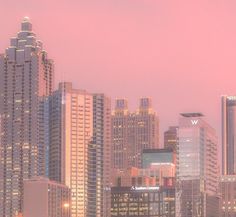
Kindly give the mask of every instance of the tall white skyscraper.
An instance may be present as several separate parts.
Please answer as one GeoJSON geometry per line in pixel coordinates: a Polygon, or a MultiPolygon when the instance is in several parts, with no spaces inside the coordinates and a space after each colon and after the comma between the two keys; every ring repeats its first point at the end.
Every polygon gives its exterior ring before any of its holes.
{"type": "Polygon", "coordinates": [[[222,171],[223,175],[231,175],[236,174],[236,122],[236,96],[226,96],[226,95],[221,97],[221,101],[222,125],[222,171]]]}
{"type": "Polygon", "coordinates": [[[215,130],[205,121],[201,113],[183,113],[179,120],[179,129],[178,133],[179,141],[177,147],[177,175],[176,210],[176,217],[186,217],[193,216],[208,217],[210,216],[215,217],[219,217],[219,209],[218,186],[219,174],[217,150],[217,138],[215,130]]]}
{"type": "Polygon", "coordinates": [[[2,136],[1,140],[2,150],[1,154],[2,174],[0,180],[3,186],[0,191],[0,216],[11,217],[21,212],[23,207],[23,180],[31,178],[32,176],[43,175],[45,174],[44,154],[45,150],[44,123],[44,98],[52,92],[53,88],[53,64],[52,60],[48,59],[47,54],[42,47],[42,42],[36,39],[36,35],[32,30],[32,25],[26,16],[21,23],[21,28],[16,37],[11,38],[10,46],[7,48],[5,53],[0,55],[0,109],[2,128],[2,136]]]}

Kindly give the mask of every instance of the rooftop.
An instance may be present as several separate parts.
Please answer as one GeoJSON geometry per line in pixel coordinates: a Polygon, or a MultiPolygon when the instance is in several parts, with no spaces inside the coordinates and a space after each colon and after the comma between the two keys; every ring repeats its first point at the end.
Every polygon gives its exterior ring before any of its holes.
{"type": "Polygon", "coordinates": [[[205,116],[201,113],[181,113],[180,115],[184,117],[202,117],[205,116]]]}

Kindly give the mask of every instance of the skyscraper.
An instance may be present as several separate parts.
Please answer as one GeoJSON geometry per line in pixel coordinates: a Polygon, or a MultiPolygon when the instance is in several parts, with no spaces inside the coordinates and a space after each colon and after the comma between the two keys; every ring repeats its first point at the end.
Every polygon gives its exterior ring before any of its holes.
{"type": "Polygon", "coordinates": [[[45,163],[44,110],[44,100],[53,90],[53,61],[47,58],[47,54],[43,49],[41,41],[37,40],[34,32],[32,32],[32,25],[26,16],[21,23],[21,28],[16,37],[11,38],[10,44],[5,53],[0,55],[0,109],[2,129],[2,139],[1,137],[2,151],[1,155],[2,173],[1,182],[4,186],[0,195],[0,216],[9,217],[15,216],[22,211],[23,203],[23,180],[39,175],[45,175],[45,163]]]}
{"type": "Polygon", "coordinates": [[[117,99],[116,101],[115,110],[113,111],[112,120],[112,150],[113,160],[112,164],[115,169],[127,168],[130,164],[131,148],[130,140],[128,134],[129,134],[128,130],[129,124],[128,125],[130,114],[128,110],[128,104],[127,100],[123,99],[117,99]]]}
{"type": "Polygon", "coordinates": [[[110,99],[103,94],[91,94],[83,90],[79,90],[72,87],[72,83],[65,82],[59,84],[59,89],[52,94],[49,98],[49,148],[49,177],[53,180],[64,183],[71,188],[71,213],[72,217],[82,216],[93,217],[109,217],[110,213],[110,173],[111,151],[111,104],[110,99]]]}
{"type": "Polygon", "coordinates": [[[223,175],[231,175],[236,174],[236,139],[235,141],[236,133],[236,96],[226,96],[226,95],[221,97],[221,104],[222,112],[221,110],[222,116],[222,171],[223,175]]]}
{"type": "Polygon", "coordinates": [[[103,94],[93,94],[93,137],[92,141],[89,145],[88,158],[88,200],[87,217],[110,217],[110,183],[111,161],[111,102],[109,98],[103,94]]]}
{"type": "Polygon", "coordinates": [[[59,84],[59,89],[52,94],[49,104],[50,116],[50,135],[49,158],[49,178],[67,185],[71,190],[71,217],[85,217],[87,212],[88,194],[88,156],[89,144],[91,143],[93,135],[93,96],[85,91],[72,88],[72,83],[65,82],[59,84]]]}
{"type": "Polygon", "coordinates": [[[3,146],[1,142],[2,138],[2,129],[1,118],[1,114],[0,117],[0,205],[3,205],[4,189],[4,150],[3,146]]]}
{"type": "Polygon", "coordinates": [[[177,151],[177,177],[176,208],[176,217],[184,217],[195,216],[208,217],[210,216],[215,217],[219,217],[219,209],[218,186],[219,172],[217,156],[217,138],[215,130],[205,121],[201,113],[185,113],[181,115],[179,122],[179,141],[177,151]]]}
{"type": "Polygon", "coordinates": [[[142,151],[145,149],[150,149],[159,148],[159,119],[156,113],[153,109],[152,104],[152,100],[149,98],[140,98],[139,104],[139,108],[136,113],[132,115],[131,120],[131,127],[132,131],[134,132],[134,147],[132,163],[134,165],[132,166],[141,167],[142,163],[142,151]],[[132,125],[133,125],[133,129],[132,129],[132,125]]]}
{"type": "Polygon", "coordinates": [[[170,148],[174,151],[176,151],[177,144],[178,142],[178,127],[176,126],[170,126],[168,130],[164,132],[164,147],[166,148],[170,148]]]}
{"type": "Polygon", "coordinates": [[[115,109],[112,116],[112,131],[113,169],[125,169],[132,166],[137,167],[141,167],[141,156],[143,149],[152,148],[159,148],[159,119],[157,115],[153,110],[150,98],[141,98],[139,107],[136,112],[129,112],[128,110],[127,101],[123,99],[116,100],[116,104],[115,109]]]}

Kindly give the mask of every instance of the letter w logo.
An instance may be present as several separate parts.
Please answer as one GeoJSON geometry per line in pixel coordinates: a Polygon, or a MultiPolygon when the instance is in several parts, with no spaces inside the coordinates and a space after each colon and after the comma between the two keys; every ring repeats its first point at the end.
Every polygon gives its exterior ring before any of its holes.
{"type": "Polygon", "coordinates": [[[198,120],[191,120],[192,124],[192,125],[196,125],[198,122],[198,120]]]}

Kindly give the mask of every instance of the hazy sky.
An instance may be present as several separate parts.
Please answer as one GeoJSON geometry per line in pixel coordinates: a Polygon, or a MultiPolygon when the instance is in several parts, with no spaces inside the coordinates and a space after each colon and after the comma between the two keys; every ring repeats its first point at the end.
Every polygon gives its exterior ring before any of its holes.
{"type": "Polygon", "coordinates": [[[15,35],[20,28],[20,22],[24,16],[29,16],[33,24],[33,28],[37,35],[44,42],[44,47],[55,62],[55,68],[57,81],[62,79],[72,81],[76,87],[86,89],[91,92],[103,92],[113,98],[122,97],[129,99],[131,108],[134,109],[140,96],[152,96],[154,106],[160,117],[162,132],[169,125],[177,123],[179,112],[198,111],[203,112],[211,124],[219,131],[220,127],[220,94],[236,94],[236,0],[230,0],[95,0],[0,0],[0,54],[9,44],[9,38],[15,35]]]}

